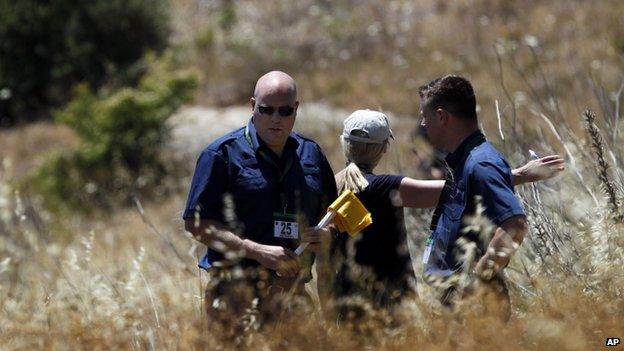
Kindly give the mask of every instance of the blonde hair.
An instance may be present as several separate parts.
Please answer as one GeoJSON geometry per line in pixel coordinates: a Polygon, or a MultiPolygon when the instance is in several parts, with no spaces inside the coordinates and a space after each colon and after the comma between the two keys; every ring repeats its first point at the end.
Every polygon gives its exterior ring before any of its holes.
{"type": "Polygon", "coordinates": [[[387,141],[381,144],[367,143],[355,141],[349,139],[342,136],[341,141],[344,154],[348,161],[347,167],[342,170],[335,175],[336,182],[339,193],[345,190],[349,190],[355,193],[362,191],[368,186],[368,182],[363,175],[363,171],[371,171],[376,167],[387,148],[387,141]]]}

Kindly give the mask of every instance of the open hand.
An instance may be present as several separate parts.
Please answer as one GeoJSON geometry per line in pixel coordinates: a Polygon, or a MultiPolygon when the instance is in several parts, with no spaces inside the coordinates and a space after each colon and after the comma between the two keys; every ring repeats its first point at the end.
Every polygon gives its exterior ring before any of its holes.
{"type": "Polygon", "coordinates": [[[550,155],[535,160],[531,160],[523,166],[514,171],[515,176],[521,178],[521,183],[532,182],[551,178],[565,169],[565,160],[559,155],[550,155]]]}

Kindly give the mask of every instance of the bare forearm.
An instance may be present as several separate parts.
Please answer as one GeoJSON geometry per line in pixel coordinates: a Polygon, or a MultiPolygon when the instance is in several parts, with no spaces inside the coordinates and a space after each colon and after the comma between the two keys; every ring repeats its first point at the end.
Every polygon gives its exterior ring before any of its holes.
{"type": "Polygon", "coordinates": [[[485,254],[481,258],[475,268],[477,273],[488,279],[501,270],[506,267],[514,253],[522,242],[527,231],[526,217],[521,216],[516,216],[504,222],[501,226],[497,228],[489,244],[485,254]]]}
{"type": "Polygon", "coordinates": [[[330,263],[330,251],[332,231],[337,231],[334,224],[331,224],[326,227],[321,229],[305,230],[302,240],[310,242],[309,249],[314,252],[315,258],[314,263],[316,275],[316,286],[322,310],[323,308],[324,311],[331,296],[332,277],[330,263]]]}
{"type": "Polygon", "coordinates": [[[440,180],[421,180],[405,177],[401,182],[399,190],[403,206],[413,208],[431,208],[437,206],[441,192],[444,186],[444,181],[440,180]]]}
{"type": "Polygon", "coordinates": [[[245,257],[257,260],[256,254],[257,250],[257,243],[247,239],[243,239],[231,231],[221,222],[212,220],[199,220],[198,222],[187,220],[184,228],[192,234],[194,238],[210,248],[222,253],[240,251],[244,251],[245,257]]]}
{"type": "Polygon", "coordinates": [[[537,176],[531,173],[527,170],[526,166],[524,166],[512,170],[512,182],[513,186],[517,186],[523,184],[537,181],[538,180],[537,176]]]}
{"type": "Polygon", "coordinates": [[[331,296],[332,276],[328,262],[328,260],[324,257],[316,257],[315,264],[317,279],[316,284],[320,302],[321,308],[324,311],[327,306],[331,296]]]}
{"type": "Polygon", "coordinates": [[[519,243],[517,243],[503,230],[499,227],[496,231],[493,237],[488,246],[487,251],[484,255],[486,259],[494,262],[496,266],[501,268],[506,266],[509,262],[513,253],[514,249],[519,243]]]}
{"type": "Polygon", "coordinates": [[[512,182],[513,186],[515,186],[523,184],[529,181],[523,177],[523,173],[521,168],[517,168],[512,170],[512,182]]]}
{"type": "Polygon", "coordinates": [[[196,239],[214,250],[224,253],[230,252],[239,253],[240,257],[244,257],[255,260],[261,265],[268,269],[276,271],[278,275],[291,278],[296,277],[300,269],[300,266],[296,255],[284,247],[271,245],[265,245],[246,239],[240,237],[231,231],[221,222],[209,220],[200,220],[196,222],[192,220],[186,220],[185,227],[196,239]]]}

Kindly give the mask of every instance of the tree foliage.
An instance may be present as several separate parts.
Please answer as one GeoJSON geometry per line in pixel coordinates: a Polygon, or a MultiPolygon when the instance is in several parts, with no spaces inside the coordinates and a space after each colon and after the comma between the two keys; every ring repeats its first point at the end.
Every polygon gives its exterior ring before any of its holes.
{"type": "Polygon", "coordinates": [[[72,152],[57,156],[41,169],[35,183],[41,192],[54,202],[66,204],[71,208],[85,208],[85,204],[106,207],[114,202],[127,201],[133,193],[157,190],[167,175],[167,164],[160,153],[170,134],[166,121],[182,104],[190,100],[197,83],[196,77],[192,72],[175,71],[169,59],[159,59],[148,59],[149,69],[136,88],[126,87],[110,91],[102,88],[98,93],[93,93],[86,84],[78,85],[75,91],[75,98],[63,109],[54,114],[56,120],[69,126],[76,132],[81,141],[79,147],[72,152]]]}
{"type": "Polygon", "coordinates": [[[58,107],[69,99],[74,84],[85,81],[93,88],[101,86],[111,74],[130,78],[138,76],[132,72],[138,68],[132,65],[148,50],[158,51],[165,48],[168,34],[164,0],[107,0],[85,1],[61,0],[42,1],[34,0],[0,0],[0,92],[0,119],[6,123],[21,120],[29,120],[48,115],[51,108],[58,107]]]}

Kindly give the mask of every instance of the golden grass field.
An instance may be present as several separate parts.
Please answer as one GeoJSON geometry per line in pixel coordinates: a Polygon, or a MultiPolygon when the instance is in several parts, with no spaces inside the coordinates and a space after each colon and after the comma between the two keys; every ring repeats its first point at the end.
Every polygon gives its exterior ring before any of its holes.
{"type": "MultiPolygon", "coordinates": [[[[55,152],[76,146],[73,131],[47,121],[0,131],[0,350],[208,349],[313,350],[604,350],[606,337],[624,338],[624,196],[621,96],[624,85],[624,3],[617,1],[536,1],[468,0],[452,2],[434,1],[322,1],[318,0],[254,2],[172,0],[171,14],[175,32],[171,40],[182,66],[197,68],[202,74],[195,103],[212,108],[245,104],[257,76],[271,69],[285,69],[297,79],[302,102],[319,102],[328,107],[326,129],[318,128],[310,114],[299,120],[294,128],[320,142],[336,172],[344,165],[337,137],[344,112],[356,108],[382,109],[392,114],[396,139],[379,170],[423,178],[415,163],[428,152],[424,144],[412,142],[408,135],[418,122],[418,86],[446,72],[467,75],[475,86],[484,132],[516,166],[528,161],[528,148],[544,155],[555,152],[565,156],[567,170],[552,180],[517,188],[532,229],[506,271],[512,296],[513,318],[506,325],[484,313],[479,297],[464,300],[456,313],[443,313],[418,275],[419,299],[407,300],[394,317],[377,311],[351,329],[308,310],[293,314],[281,323],[249,331],[238,345],[220,341],[216,330],[207,328],[202,296],[208,277],[195,266],[203,247],[185,233],[180,218],[194,161],[187,159],[183,178],[177,180],[176,191],[142,201],[141,206],[122,206],[88,215],[45,208],[39,194],[29,192],[23,180],[55,152]],[[589,107],[598,114],[590,129],[582,112],[589,107]]],[[[406,219],[416,273],[421,274],[420,257],[427,232],[429,211],[408,211],[406,219]]]]}

